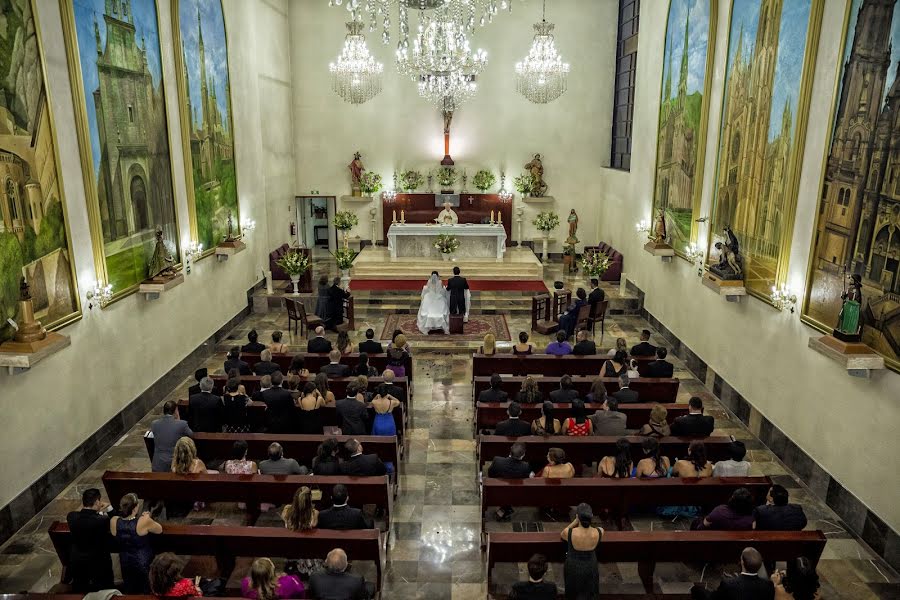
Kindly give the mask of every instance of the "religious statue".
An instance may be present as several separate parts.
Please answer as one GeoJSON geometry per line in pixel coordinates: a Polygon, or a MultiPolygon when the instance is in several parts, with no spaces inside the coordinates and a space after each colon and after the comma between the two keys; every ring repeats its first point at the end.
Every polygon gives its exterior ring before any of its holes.
{"type": "Polygon", "coordinates": [[[443,204],[443,209],[435,220],[440,225],[454,225],[458,224],[458,216],[456,212],[452,210],[450,201],[443,204]]]}
{"type": "Polygon", "coordinates": [[[360,184],[362,175],[365,170],[364,166],[361,160],[361,153],[357,151],[354,155],[352,162],[348,166],[351,174],[352,196],[361,196],[361,186],[360,184]]]}
{"type": "Polygon", "coordinates": [[[153,254],[149,262],[148,271],[148,278],[152,279],[158,276],[168,277],[174,274],[174,269],[175,259],[167,250],[163,241],[163,232],[161,227],[157,226],[155,234],[156,240],[153,254]]]}
{"type": "Polygon", "coordinates": [[[842,338],[853,336],[859,341],[862,328],[860,310],[863,300],[862,291],[861,274],[852,273],[845,284],[845,289],[841,295],[842,307],[838,317],[838,324],[835,331],[843,334],[842,338]]]}
{"type": "Polygon", "coordinates": [[[660,208],[658,212],[654,230],[654,235],[652,239],[658,244],[665,244],[666,242],[667,234],[664,209],[660,208]]]}
{"type": "Polygon", "coordinates": [[[709,270],[718,277],[724,280],[739,280],[743,279],[743,261],[740,254],[738,241],[734,233],[730,227],[726,226],[723,231],[725,236],[725,242],[716,242],[714,246],[719,252],[719,262],[715,265],[711,266],[709,270]]]}
{"type": "Polygon", "coordinates": [[[529,194],[533,197],[543,197],[546,193],[548,187],[543,178],[544,170],[540,154],[535,154],[532,160],[523,167],[530,172],[533,184],[531,193],[529,194]]]}
{"type": "Polygon", "coordinates": [[[574,208],[572,208],[569,215],[567,219],[569,230],[569,239],[573,239],[578,242],[577,236],[576,236],[579,220],[578,216],[574,208]]]}
{"type": "Polygon", "coordinates": [[[241,237],[234,234],[234,222],[231,213],[229,212],[227,220],[227,225],[226,234],[223,241],[226,242],[236,242],[241,237]]]}
{"type": "Polygon", "coordinates": [[[26,280],[24,276],[20,280],[20,301],[27,301],[32,299],[30,292],[30,287],[26,280]]]}

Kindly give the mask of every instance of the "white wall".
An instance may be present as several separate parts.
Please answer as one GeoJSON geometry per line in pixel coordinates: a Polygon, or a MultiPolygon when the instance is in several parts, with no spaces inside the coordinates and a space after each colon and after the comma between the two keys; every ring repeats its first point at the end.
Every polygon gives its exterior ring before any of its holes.
{"type": "MultiPolygon", "coordinates": [[[[491,24],[476,31],[471,47],[486,50],[489,64],[479,82],[478,94],[458,110],[451,127],[451,153],[459,168],[465,168],[469,176],[468,191],[475,191],[471,178],[479,168],[490,168],[498,179],[501,168],[507,172],[507,190],[514,190],[512,180],[536,152],[542,154],[550,195],[557,199],[553,209],[563,217],[574,207],[581,217],[579,238],[586,242],[595,240],[596,224],[590,215],[598,200],[597,164],[608,159],[617,3],[612,0],[558,0],[548,3],[548,20],[556,24],[556,45],[564,60],[571,62],[568,93],[549,105],[533,105],[515,91],[514,65],[527,54],[533,35],[532,25],[540,19],[540,1],[514,2],[513,13],[502,12],[491,24]]],[[[297,1],[290,4],[292,68],[296,90],[293,106],[296,147],[296,188],[306,194],[311,189],[338,196],[351,193],[348,166],[355,150],[361,151],[366,168],[380,173],[389,184],[394,170],[414,168],[424,172],[437,166],[443,155],[443,124],[440,111],[419,97],[414,82],[398,74],[393,57],[397,43],[395,22],[390,45],[382,45],[380,29],[366,35],[370,52],[384,64],[383,92],[360,107],[344,103],[332,90],[328,64],[336,60],[342,46],[348,12],[324,2],[297,1]]],[[[370,239],[370,204],[343,204],[338,200],[338,208],[356,211],[361,223],[353,234],[370,239]]],[[[546,205],[525,205],[525,238],[536,236],[531,220],[546,205]]],[[[418,23],[417,11],[410,11],[410,29],[413,34],[418,23]]],[[[378,200],[378,233],[381,238],[381,208],[378,200]]]]}
{"type": "MultiPolygon", "coordinates": [[[[897,485],[886,485],[883,471],[876,466],[896,464],[895,441],[900,419],[900,376],[891,372],[876,373],[870,381],[849,377],[839,366],[806,347],[810,336],[822,335],[799,322],[799,314],[779,313],[758,299],[748,298],[737,304],[727,303],[702,285],[693,266],[679,259],[667,265],[642,250],[644,240],[634,232],[634,223],[650,216],[666,11],[644,8],[641,13],[632,168],[630,174],[604,169],[600,175],[601,208],[598,221],[599,235],[624,253],[627,276],[646,292],[645,307],[763,414],[896,531],[900,526],[900,510],[896,502],[897,485]]],[[[825,5],[794,230],[788,280],[790,287],[802,297],[814,224],[829,115],[831,111],[845,7],[844,1],[827,1],[825,5]]],[[[720,1],[703,189],[702,215],[710,215],[723,87],[730,1],[720,1]]]]}
{"type": "MultiPolygon", "coordinates": [[[[269,249],[266,210],[292,198],[293,158],[289,130],[284,131],[283,118],[289,118],[290,73],[286,3],[239,0],[224,0],[229,37],[240,215],[257,221],[257,229],[247,236],[248,250],[220,264],[210,257],[196,264],[184,283],[154,302],[135,294],[108,307],[85,312],[83,320],[61,331],[70,336],[73,345],[21,375],[0,375],[0,410],[5,420],[0,443],[0,456],[17,458],[5,461],[0,506],[5,505],[57,463],[248,304],[245,293],[258,279],[269,249]],[[259,109],[260,99],[283,102],[278,113],[259,109]]],[[[58,1],[38,0],[37,7],[48,77],[80,293],[82,298],[95,280],[85,198],[58,1]]],[[[180,134],[169,2],[158,2],[166,93],[177,208],[182,240],[190,240],[183,162],[180,134]]]]}

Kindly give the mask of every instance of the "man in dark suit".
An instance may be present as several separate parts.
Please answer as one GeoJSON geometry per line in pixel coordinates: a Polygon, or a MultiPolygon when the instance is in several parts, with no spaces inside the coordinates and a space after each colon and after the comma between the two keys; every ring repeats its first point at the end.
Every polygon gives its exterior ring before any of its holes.
{"type": "Polygon", "coordinates": [[[240,348],[242,353],[258,354],[267,348],[264,344],[258,342],[258,334],[255,329],[248,332],[248,338],[249,342],[240,348]]]}
{"type": "MultiPolygon", "coordinates": [[[[200,387],[199,383],[203,378],[208,376],[208,368],[200,368],[195,371],[195,377],[196,383],[190,386],[188,392],[189,397],[192,395],[200,393],[200,387]]],[[[226,368],[226,374],[228,371],[226,368]]]]}
{"type": "Polygon", "coordinates": [[[599,280],[596,278],[591,278],[590,282],[591,286],[591,290],[588,296],[588,303],[592,306],[596,304],[605,300],[605,293],[599,286],[599,280]]]}
{"type": "Polygon", "coordinates": [[[325,373],[330,378],[350,377],[351,370],[348,365],[341,364],[341,352],[338,350],[331,350],[329,353],[329,364],[325,365],[320,369],[320,373],[325,373]]]}
{"type": "Polygon", "coordinates": [[[366,529],[373,527],[372,523],[368,520],[362,510],[348,506],[348,491],[345,485],[338,484],[333,487],[331,495],[332,499],[332,507],[321,511],[319,515],[318,528],[325,529],[343,530],[366,529]]]}
{"type": "Polygon", "coordinates": [[[406,392],[404,388],[394,383],[395,375],[393,371],[387,368],[382,375],[387,393],[396,398],[404,405],[407,401],[406,392]]]}
{"type": "Polygon", "coordinates": [[[271,376],[267,375],[260,378],[260,387],[256,391],[252,393],[251,400],[255,402],[263,402],[263,393],[272,388],[271,376]]]}
{"type": "Polygon", "coordinates": [[[332,349],[332,343],[325,336],[325,328],[322,326],[317,326],[315,330],[316,336],[308,341],[307,348],[307,353],[329,353],[332,349]]]}
{"type": "Polygon", "coordinates": [[[230,373],[233,370],[237,370],[240,376],[248,375],[252,375],[252,371],[248,363],[240,359],[240,348],[237,346],[233,346],[227,354],[224,364],[224,370],[226,374],[230,373]]]}
{"type": "Polygon", "coordinates": [[[656,351],[656,347],[649,343],[649,340],[651,336],[651,332],[645,328],[641,333],[640,338],[640,343],[632,347],[631,352],[631,357],[651,357],[655,355],[656,351]]]}
{"type": "Polygon", "coordinates": [[[492,374],[490,382],[490,388],[480,392],[478,398],[478,402],[500,403],[504,403],[508,401],[508,394],[501,389],[502,379],[499,374],[492,374]]]}
{"type": "Polygon", "coordinates": [[[272,361],[272,354],[270,350],[266,349],[260,353],[260,361],[256,363],[253,367],[254,374],[258,376],[270,375],[281,369],[276,363],[272,361]]]}
{"type": "Polygon", "coordinates": [[[373,354],[380,354],[385,353],[381,343],[374,340],[375,331],[370,328],[365,331],[366,341],[360,342],[358,348],[360,353],[364,352],[370,355],[373,354]]]}
{"type": "Polygon", "coordinates": [[[266,404],[265,416],[266,430],[270,433],[291,433],[295,428],[296,407],[291,392],[281,387],[283,380],[283,374],[279,371],[275,371],[271,376],[272,387],[260,393],[260,400],[266,404]]]}
{"type": "Polygon", "coordinates": [[[707,591],[696,584],[692,590],[692,597],[707,598],[711,600],[774,600],[774,585],[770,580],[759,577],[759,571],[762,565],[762,556],[755,548],[746,547],[741,554],[741,574],[734,576],[727,576],[723,578],[718,588],[712,592],[707,591]]]}
{"type": "Polygon", "coordinates": [[[507,411],[508,419],[498,423],[495,429],[495,435],[502,436],[517,436],[530,435],[531,431],[531,427],[529,423],[525,422],[520,419],[521,411],[520,405],[516,402],[511,402],[508,407],[507,411]]]}
{"type": "Polygon", "coordinates": [[[534,554],[528,561],[527,566],[529,577],[527,582],[523,581],[513,583],[510,597],[516,600],[556,600],[558,591],[555,583],[543,581],[547,568],[546,556],[539,554],[534,554]]]}
{"type": "Polygon", "coordinates": [[[600,436],[626,436],[627,416],[618,410],[618,400],[611,396],[606,396],[601,410],[596,411],[590,418],[592,422],[592,429],[593,435],[600,436]]]}
{"type": "Polygon", "coordinates": [[[454,267],[453,272],[454,276],[448,280],[447,287],[449,294],[449,314],[454,315],[465,315],[467,321],[466,299],[465,295],[466,291],[470,289],[467,280],[460,276],[460,271],[459,267],[454,267]]]}
{"type": "Polygon", "coordinates": [[[803,530],[809,521],[800,505],[788,503],[789,497],[788,491],[782,485],[776,484],[770,488],[766,498],[766,504],[758,507],[753,511],[757,530],[796,531],[803,530]]]}
{"type": "Polygon", "coordinates": [[[655,378],[670,378],[673,376],[674,366],[669,362],[665,360],[667,356],[667,349],[664,347],[657,347],[655,352],[657,359],[648,363],[648,377],[655,378]]]}
{"type": "Polygon", "coordinates": [[[154,441],[154,450],[152,460],[152,472],[171,472],[171,466],[175,445],[181,437],[192,437],[193,433],[189,426],[188,422],[179,418],[177,403],[169,399],[163,406],[163,416],[153,421],[150,428],[154,441]]]}
{"type": "Polygon", "coordinates": [[[559,389],[550,392],[550,401],[554,403],[569,403],[578,398],[578,392],[573,386],[572,377],[568,375],[563,375],[560,379],[560,385],[559,389]]]}
{"type": "Polygon", "coordinates": [[[577,342],[573,348],[572,353],[574,355],[581,355],[581,356],[598,354],[595,343],[589,339],[589,332],[583,329],[577,332],[576,339],[577,342]]]}
{"type": "Polygon", "coordinates": [[[327,302],[328,304],[328,319],[325,325],[327,329],[336,330],[337,326],[343,323],[343,313],[344,315],[343,304],[345,299],[350,297],[351,293],[340,288],[341,278],[336,276],[333,280],[333,284],[328,290],[327,302]]]}
{"type": "Polygon", "coordinates": [[[201,392],[190,397],[188,402],[189,408],[189,422],[193,431],[209,433],[222,433],[224,405],[222,398],[212,393],[214,385],[212,378],[206,377],[200,381],[201,392]]]}
{"type": "Polygon", "coordinates": [[[336,401],[335,409],[339,419],[341,430],[344,435],[365,435],[367,431],[367,425],[368,411],[364,403],[358,400],[356,396],[358,391],[357,383],[354,380],[347,384],[346,397],[336,401]]]}
{"type": "Polygon", "coordinates": [[[110,509],[109,504],[101,501],[101,493],[95,488],[89,488],[82,493],[82,506],[80,510],[68,513],[67,520],[71,533],[71,545],[68,571],[73,577],[73,591],[81,594],[114,588],[112,560],[110,554],[112,541],[108,514],[110,509]]]}
{"type": "Polygon", "coordinates": [[[676,418],[671,426],[671,435],[675,436],[696,437],[705,437],[711,435],[714,428],[714,417],[703,415],[703,403],[701,398],[695,396],[690,398],[689,403],[689,414],[676,418]]]}
{"type": "MultiPolygon", "coordinates": [[[[511,445],[510,453],[508,457],[495,457],[488,469],[488,477],[495,478],[520,479],[526,479],[530,477],[532,472],[528,463],[524,459],[526,449],[524,444],[518,442],[511,445]]],[[[499,508],[496,514],[497,520],[504,521],[510,520],[513,510],[511,506],[504,506],[499,508]]]]}
{"type": "Polygon", "coordinates": [[[384,464],[378,456],[374,454],[363,454],[363,445],[357,439],[351,439],[344,443],[345,451],[350,457],[340,464],[341,473],[346,475],[365,476],[377,476],[386,474],[387,470],[384,464]]]}
{"type": "Polygon", "coordinates": [[[611,395],[618,400],[619,404],[636,403],[638,402],[638,392],[630,389],[630,380],[627,374],[623,373],[619,378],[619,389],[611,395]]]}
{"type": "Polygon", "coordinates": [[[366,600],[374,595],[374,585],[366,583],[362,576],[353,575],[346,572],[348,561],[346,553],[341,548],[335,548],[328,553],[325,563],[325,570],[314,574],[310,577],[309,596],[320,600],[366,600]]]}

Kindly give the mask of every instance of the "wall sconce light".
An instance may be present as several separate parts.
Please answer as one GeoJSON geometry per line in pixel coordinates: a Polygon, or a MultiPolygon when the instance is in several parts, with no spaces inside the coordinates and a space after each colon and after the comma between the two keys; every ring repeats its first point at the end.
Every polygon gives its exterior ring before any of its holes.
{"type": "Polygon", "coordinates": [[[501,172],[501,180],[500,189],[498,193],[499,200],[506,202],[511,200],[513,196],[511,192],[507,190],[505,186],[506,178],[505,172],[501,172]]]}
{"type": "Polygon", "coordinates": [[[192,263],[198,259],[199,259],[202,254],[203,248],[203,244],[195,241],[191,241],[185,244],[184,243],[185,272],[190,275],[192,263]]]}
{"type": "Polygon", "coordinates": [[[695,263],[701,263],[704,255],[704,251],[694,243],[691,243],[686,246],[685,251],[686,256],[690,262],[695,263]]]}
{"type": "Polygon", "coordinates": [[[649,234],[651,229],[649,220],[643,218],[641,221],[635,224],[635,228],[637,233],[647,235],[649,234]]]}
{"type": "Polygon", "coordinates": [[[395,201],[397,194],[397,183],[398,179],[396,171],[395,171],[392,178],[393,182],[392,187],[389,189],[385,190],[382,194],[383,199],[389,201],[395,201]]]}
{"type": "Polygon", "coordinates": [[[255,221],[251,219],[246,218],[241,220],[241,227],[242,233],[245,232],[251,231],[255,229],[255,221]]]}
{"type": "Polygon", "coordinates": [[[100,283],[95,283],[93,288],[88,290],[86,294],[86,297],[89,302],[88,305],[89,310],[92,310],[95,302],[101,309],[109,304],[113,296],[111,283],[101,287],[100,283]]]}
{"type": "Polygon", "coordinates": [[[780,310],[789,309],[790,313],[794,314],[797,301],[797,296],[787,287],[780,289],[773,285],[770,298],[776,309],[780,310]]]}

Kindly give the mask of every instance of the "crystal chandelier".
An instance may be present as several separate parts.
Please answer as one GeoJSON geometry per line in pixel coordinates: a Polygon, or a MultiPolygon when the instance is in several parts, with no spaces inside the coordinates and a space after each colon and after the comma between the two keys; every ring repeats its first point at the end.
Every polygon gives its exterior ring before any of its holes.
{"type": "Polygon", "coordinates": [[[332,74],[332,88],[343,100],[352,104],[363,104],[380,93],[382,86],[382,79],[383,65],[375,61],[369,52],[362,31],[365,25],[355,18],[351,21],[346,23],[348,33],[345,38],[344,45],[336,63],[331,63],[328,68],[332,74]]]}
{"type": "Polygon", "coordinates": [[[535,34],[531,48],[526,58],[515,65],[517,91],[533,103],[544,104],[551,102],[561,96],[567,90],[567,77],[569,70],[569,64],[563,62],[556,49],[552,32],[555,26],[545,20],[546,0],[543,5],[542,21],[534,25],[535,34]]]}

